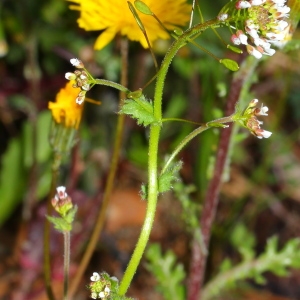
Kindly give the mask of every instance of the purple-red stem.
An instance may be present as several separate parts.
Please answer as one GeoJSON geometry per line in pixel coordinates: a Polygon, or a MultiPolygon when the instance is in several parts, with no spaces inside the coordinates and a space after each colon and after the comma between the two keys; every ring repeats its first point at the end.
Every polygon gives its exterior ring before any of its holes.
{"type": "MultiPolygon", "coordinates": [[[[202,237],[203,245],[200,244],[198,239],[194,239],[192,246],[192,253],[188,283],[188,300],[199,300],[201,295],[201,290],[204,280],[206,264],[208,252],[203,253],[203,247],[208,250],[211,233],[212,225],[214,221],[217,209],[222,178],[224,168],[227,158],[228,152],[232,131],[232,126],[221,131],[219,146],[216,157],[216,162],[213,176],[209,184],[205,199],[204,200],[203,208],[200,220],[200,225],[202,237]]],[[[239,99],[242,88],[247,79],[254,69],[254,67],[249,67],[249,63],[246,61],[244,65],[240,70],[238,74],[233,78],[225,109],[225,115],[228,116],[234,113],[236,103],[239,99]]]]}

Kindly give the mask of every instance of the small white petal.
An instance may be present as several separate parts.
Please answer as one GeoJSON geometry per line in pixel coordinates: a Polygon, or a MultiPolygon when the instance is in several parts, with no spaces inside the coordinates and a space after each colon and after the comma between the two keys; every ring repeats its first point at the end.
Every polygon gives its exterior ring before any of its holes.
{"type": "Polygon", "coordinates": [[[110,279],[116,282],[118,282],[119,281],[117,277],[113,276],[111,277],[110,278],[110,279]]]}
{"type": "Polygon", "coordinates": [[[268,32],[267,34],[266,32],[266,37],[270,39],[270,40],[268,41],[272,43],[273,41],[277,42],[283,40],[285,36],[285,33],[284,32],[276,33],[272,32],[268,32]]]}
{"type": "Polygon", "coordinates": [[[93,299],[97,299],[97,293],[93,292],[94,293],[91,293],[90,297],[93,299]]]}
{"type": "Polygon", "coordinates": [[[90,85],[88,84],[84,84],[82,87],[83,90],[88,91],[90,89],[90,85]]]}
{"type": "Polygon", "coordinates": [[[240,45],[241,43],[240,39],[234,34],[231,36],[231,40],[234,45],[240,45]]]}
{"type": "Polygon", "coordinates": [[[217,20],[224,21],[228,18],[228,14],[224,13],[223,13],[219,15],[218,16],[217,18],[219,19],[217,20]]]}
{"type": "Polygon", "coordinates": [[[77,97],[76,99],[76,103],[80,105],[84,102],[84,98],[86,97],[77,97]]]}
{"type": "Polygon", "coordinates": [[[257,6],[262,4],[266,2],[266,0],[253,0],[249,2],[254,6],[257,6]]]}
{"type": "Polygon", "coordinates": [[[267,111],[268,113],[268,109],[269,110],[267,106],[263,106],[262,104],[259,115],[268,116],[267,111]]]}
{"type": "Polygon", "coordinates": [[[277,25],[277,28],[276,29],[280,31],[282,31],[289,25],[288,22],[284,21],[285,20],[280,20],[277,25]]]}
{"type": "Polygon", "coordinates": [[[251,4],[247,1],[239,1],[236,3],[236,7],[237,9],[241,9],[250,8],[251,6],[251,4]]]}
{"type": "Polygon", "coordinates": [[[281,13],[280,14],[279,18],[280,17],[287,17],[290,15],[288,14],[290,11],[290,7],[286,6],[282,6],[284,7],[279,7],[277,8],[277,12],[281,13]]]}
{"type": "Polygon", "coordinates": [[[254,39],[259,39],[259,37],[258,33],[256,29],[252,29],[248,27],[248,29],[246,26],[246,30],[249,35],[254,39]]]}
{"type": "Polygon", "coordinates": [[[262,57],[262,53],[250,45],[247,45],[247,49],[248,53],[258,59],[260,59],[262,57]]]}
{"type": "Polygon", "coordinates": [[[76,75],[74,73],[68,72],[65,74],[65,78],[68,80],[75,80],[76,79],[76,75]]]}
{"type": "Polygon", "coordinates": [[[101,299],[105,298],[105,296],[104,292],[100,292],[99,295],[99,296],[101,299]]]}
{"type": "Polygon", "coordinates": [[[264,130],[261,132],[262,137],[267,138],[269,138],[272,134],[272,132],[264,130]]]}
{"type": "Polygon", "coordinates": [[[100,277],[99,273],[95,272],[93,272],[93,276],[90,277],[90,280],[94,282],[98,281],[100,278],[100,277]]]}
{"type": "Polygon", "coordinates": [[[272,0],[273,2],[274,3],[278,5],[279,6],[283,6],[285,4],[286,0],[272,0]]]}
{"type": "Polygon", "coordinates": [[[64,191],[66,191],[66,187],[62,186],[56,188],[57,192],[57,195],[59,199],[62,199],[67,197],[67,193],[64,191]]]}
{"type": "Polygon", "coordinates": [[[276,50],[271,48],[269,49],[263,49],[265,50],[264,53],[265,54],[271,56],[275,54],[276,52],[276,50]]]}
{"type": "Polygon", "coordinates": [[[71,60],[70,58],[70,62],[73,66],[78,67],[80,64],[81,66],[81,61],[80,60],[76,58],[72,58],[71,60]]]}
{"type": "Polygon", "coordinates": [[[238,31],[237,32],[237,36],[240,40],[242,44],[247,45],[248,43],[247,41],[248,37],[240,30],[238,31]]]}

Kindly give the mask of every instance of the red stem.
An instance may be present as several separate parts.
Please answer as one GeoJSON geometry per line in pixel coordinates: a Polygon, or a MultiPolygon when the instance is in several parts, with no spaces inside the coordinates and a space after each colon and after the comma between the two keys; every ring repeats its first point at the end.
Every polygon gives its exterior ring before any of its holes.
{"type": "MultiPolygon", "coordinates": [[[[232,131],[232,126],[229,127],[221,132],[219,145],[216,157],[216,163],[213,176],[209,184],[203,206],[202,214],[200,220],[200,226],[202,234],[203,245],[200,244],[198,239],[194,239],[192,246],[192,253],[188,283],[188,300],[199,300],[201,295],[201,290],[204,280],[208,250],[205,254],[202,249],[208,249],[211,234],[211,230],[215,217],[219,199],[219,194],[222,181],[222,176],[227,157],[232,131]]],[[[225,115],[229,116],[234,113],[236,103],[239,99],[242,88],[249,76],[254,69],[254,66],[249,67],[248,59],[237,75],[232,80],[230,91],[226,104],[225,115]]]]}

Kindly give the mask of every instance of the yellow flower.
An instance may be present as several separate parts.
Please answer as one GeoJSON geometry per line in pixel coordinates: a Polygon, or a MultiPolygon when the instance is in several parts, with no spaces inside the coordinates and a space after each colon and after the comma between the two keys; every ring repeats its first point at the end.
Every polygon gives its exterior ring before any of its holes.
{"type": "MultiPolygon", "coordinates": [[[[139,41],[145,49],[148,47],[147,43],[129,8],[126,0],[116,0],[112,1],[104,0],[67,0],[77,3],[69,8],[80,11],[80,16],[78,20],[79,27],[88,31],[97,30],[105,30],[97,39],[94,45],[95,49],[99,50],[106,46],[115,36],[118,33],[133,41],[139,41]]],[[[178,26],[183,26],[188,22],[191,10],[191,5],[187,4],[185,0],[142,0],[169,30],[173,30],[178,26]]],[[[165,39],[169,39],[169,34],[163,30],[156,20],[152,16],[139,13],[140,18],[147,32],[150,43],[160,38],[165,39]]]]}
{"type": "Polygon", "coordinates": [[[75,81],[73,80],[66,84],[66,86],[59,91],[56,97],[56,102],[48,102],[48,108],[52,111],[52,115],[54,119],[57,123],[65,125],[67,127],[72,127],[78,129],[80,122],[82,114],[83,106],[76,103],[75,99],[77,98],[81,88],[74,88],[75,81]]]}

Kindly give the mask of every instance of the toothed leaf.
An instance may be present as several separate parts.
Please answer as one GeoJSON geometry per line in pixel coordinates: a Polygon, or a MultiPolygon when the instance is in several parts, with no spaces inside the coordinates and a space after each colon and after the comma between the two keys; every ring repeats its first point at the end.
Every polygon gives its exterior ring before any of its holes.
{"type": "Polygon", "coordinates": [[[146,126],[156,122],[153,112],[153,107],[152,103],[146,100],[143,94],[141,96],[137,98],[127,99],[125,100],[120,112],[129,115],[133,118],[136,119],[138,124],[146,126]]]}

